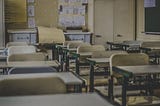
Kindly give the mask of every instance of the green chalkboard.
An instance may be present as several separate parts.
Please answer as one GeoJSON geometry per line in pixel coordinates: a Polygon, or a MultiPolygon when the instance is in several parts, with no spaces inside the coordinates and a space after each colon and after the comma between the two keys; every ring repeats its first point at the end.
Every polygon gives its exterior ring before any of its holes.
{"type": "Polygon", "coordinates": [[[145,7],[145,32],[160,32],[160,0],[156,0],[156,6],[154,7],[145,7]]]}

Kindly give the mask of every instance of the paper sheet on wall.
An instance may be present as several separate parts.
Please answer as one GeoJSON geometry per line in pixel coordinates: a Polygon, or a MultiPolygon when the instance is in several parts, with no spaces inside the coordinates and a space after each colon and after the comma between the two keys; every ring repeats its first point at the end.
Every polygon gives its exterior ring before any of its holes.
{"type": "Polygon", "coordinates": [[[86,5],[83,5],[83,3],[88,3],[88,0],[59,0],[59,24],[60,26],[69,27],[80,27],[85,25],[85,21],[86,9],[86,5]]]}
{"type": "Polygon", "coordinates": [[[59,18],[59,22],[60,26],[69,27],[80,27],[85,25],[85,16],[81,16],[77,15],[73,16],[65,16],[65,17],[61,15],[59,18]]]}
{"type": "Polygon", "coordinates": [[[59,3],[88,3],[88,0],[59,0],[59,3]]]}
{"type": "Polygon", "coordinates": [[[62,5],[59,6],[60,14],[75,14],[84,15],[85,13],[85,6],[79,6],[65,5],[64,6],[62,5]]]}
{"type": "Polygon", "coordinates": [[[27,0],[28,3],[34,3],[34,0],[27,0]]]}
{"type": "Polygon", "coordinates": [[[72,7],[75,8],[73,10],[73,14],[85,15],[85,6],[76,6],[72,7]]]}
{"type": "Polygon", "coordinates": [[[35,26],[35,18],[33,17],[29,17],[28,20],[28,28],[35,28],[36,24],[35,26]]]}
{"type": "Polygon", "coordinates": [[[74,15],[73,20],[72,26],[79,27],[86,25],[85,24],[85,17],[83,16],[75,16],[74,15]]]}
{"type": "Polygon", "coordinates": [[[28,8],[28,16],[35,16],[34,9],[34,5],[29,5],[28,8]]]}
{"type": "Polygon", "coordinates": [[[88,0],[82,0],[82,3],[88,3],[88,0]]]}
{"type": "Polygon", "coordinates": [[[156,7],[156,0],[144,0],[144,7],[147,8],[152,7],[156,7]]]}
{"type": "Polygon", "coordinates": [[[73,14],[73,6],[71,5],[64,5],[62,6],[61,4],[61,9],[60,14],[73,14]]]}

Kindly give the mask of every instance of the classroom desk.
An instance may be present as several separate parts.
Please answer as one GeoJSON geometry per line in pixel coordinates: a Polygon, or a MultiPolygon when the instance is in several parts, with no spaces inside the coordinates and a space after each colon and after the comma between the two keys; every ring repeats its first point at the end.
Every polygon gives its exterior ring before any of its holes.
{"type": "Polygon", "coordinates": [[[48,66],[56,68],[58,70],[60,65],[57,60],[54,60],[50,61],[21,61],[7,62],[9,63],[5,62],[0,62],[0,68],[5,69],[4,71],[8,71],[6,69],[14,67],[48,67],[48,66]]]}
{"type": "MultiPolygon", "coordinates": [[[[160,73],[160,65],[142,65],[140,66],[119,66],[113,67],[113,72],[117,73],[123,76],[122,89],[122,106],[126,106],[126,94],[127,90],[146,90],[147,92],[147,94],[152,95],[153,93],[153,89],[158,88],[160,88],[160,84],[159,80],[160,81],[159,77],[160,73]],[[134,85],[129,85],[129,79],[134,77],[138,75],[139,76],[146,76],[142,78],[147,78],[142,80],[144,83],[142,84],[136,85],[138,84],[134,85]]],[[[112,98],[113,94],[113,77],[112,75],[112,80],[110,81],[109,88],[109,95],[112,100],[113,96],[112,98]]]]}
{"type": "Polygon", "coordinates": [[[64,57],[63,49],[66,49],[68,47],[66,46],[57,44],[56,46],[55,44],[55,52],[58,56],[57,60],[58,60],[61,65],[60,66],[61,71],[63,71],[63,67],[64,57]]]}
{"type": "Polygon", "coordinates": [[[64,94],[50,95],[46,95],[30,96],[20,96],[4,97],[0,97],[0,105],[3,106],[114,106],[108,102],[101,97],[97,94],[93,93],[95,94],[89,94],[83,93],[85,94],[64,94]]]}
{"type": "MultiPolygon", "coordinates": [[[[90,92],[93,92],[94,90],[94,67],[96,64],[100,64],[104,63],[109,64],[110,58],[87,58],[87,60],[90,64],[90,87],[89,85],[90,90],[89,88],[90,92]]],[[[103,74],[105,74],[104,72],[103,74]]]]}
{"type": "Polygon", "coordinates": [[[140,50],[145,53],[149,55],[150,58],[154,58],[157,65],[158,63],[159,65],[160,61],[159,63],[160,53],[160,47],[156,46],[158,47],[154,47],[150,46],[151,47],[140,47],[140,50]]]}
{"type": "Polygon", "coordinates": [[[41,49],[45,49],[52,50],[52,60],[56,60],[58,55],[57,53],[56,46],[57,45],[61,45],[61,43],[38,43],[34,45],[41,49]]]}
{"type": "Polygon", "coordinates": [[[109,49],[112,50],[124,50],[122,43],[123,42],[106,42],[107,45],[109,45],[109,49]]]}
{"type": "Polygon", "coordinates": [[[0,75],[0,80],[10,79],[25,78],[36,78],[47,77],[51,77],[56,76],[62,79],[67,86],[68,87],[70,86],[74,86],[76,88],[75,91],[76,92],[81,92],[81,89],[83,82],[80,78],[71,72],[56,72],[52,73],[41,73],[27,74],[16,74],[4,75],[0,75]]]}
{"type": "Polygon", "coordinates": [[[155,50],[159,50],[160,52],[160,47],[156,46],[158,47],[154,47],[150,46],[151,47],[141,47],[139,48],[143,50],[147,53],[149,51],[155,50]]]}
{"type": "Polygon", "coordinates": [[[66,63],[65,66],[65,70],[68,71],[69,71],[69,59],[73,57],[71,56],[73,52],[74,54],[77,50],[77,48],[64,48],[62,49],[63,55],[62,53],[63,57],[62,55],[63,59],[62,58],[63,64],[66,63]]]}
{"type": "Polygon", "coordinates": [[[76,72],[79,76],[80,73],[79,66],[80,66],[80,62],[79,58],[82,57],[91,57],[92,53],[93,52],[83,52],[79,53],[72,53],[72,55],[75,59],[76,63],[75,66],[76,64],[75,68],[76,66],[76,72]]]}
{"type": "Polygon", "coordinates": [[[131,41],[129,42],[107,42],[108,46],[109,44],[109,49],[112,50],[118,50],[116,49],[120,50],[124,50],[130,52],[140,52],[139,48],[141,44],[136,41],[131,41]]]}

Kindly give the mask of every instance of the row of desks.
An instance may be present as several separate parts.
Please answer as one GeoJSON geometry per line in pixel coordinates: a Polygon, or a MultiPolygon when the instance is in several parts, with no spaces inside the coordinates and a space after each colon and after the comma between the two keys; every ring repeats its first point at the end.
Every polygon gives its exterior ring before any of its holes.
{"type": "Polygon", "coordinates": [[[157,44],[152,46],[152,43],[149,44],[151,45],[145,46],[147,45],[143,46],[142,43],[143,42],[137,41],[133,41],[131,42],[120,42],[122,43],[114,42],[107,42],[108,46],[109,44],[109,49],[112,50],[118,49],[119,50],[123,50],[129,52],[133,52],[131,53],[136,52],[136,53],[138,52],[142,52],[148,54],[150,58],[154,59],[154,63],[153,61],[154,64],[159,64],[160,62],[159,63],[160,59],[159,61],[160,55],[160,46],[159,48],[160,44],[159,46],[157,42],[157,44]]]}
{"type": "MultiPolygon", "coordinates": [[[[117,73],[123,76],[122,94],[122,105],[125,106],[126,104],[126,99],[127,95],[126,94],[127,90],[144,89],[149,91],[149,94],[155,88],[159,88],[160,86],[158,86],[156,85],[160,83],[156,80],[158,80],[158,77],[152,78],[151,76],[149,81],[149,78],[147,81],[146,85],[139,86],[139,89],[137,85],[136,87],[131,86],[131,88],[128,84],[129,82],[129,78],[131,78],[137,75],[137,74],[140,75],[152,76],[159,75],[160,73],[159,68],[160,70],[160,66],[158,65],[146,65],[144,66],[130,66],[118,67],[114,67],[113,71],[114,70],[117,73]],[[152,83],[155,81],[156,81],[156,83],[152,83]]],[[[109,58],[88,58],[86,59],[90,64],[90,92],[93,92],[94,90],[94,66],[95,64],[99,64],[104,63],[109,64],[109,58]]],[[[153,50],[160,50],[160,48],[158,47],[140,48],[140,45],[138,44],[133,44],[117,43],[115,44],[111,43],[107,43],[109,44],[111,49],[113,49],[113,46],[120,46],[118,47],[122,49],[120,50],[127,50],[131,48],[129,47],[133,47],[130,49],[136,50],[136,52],[140,49],[147,51],[147,52],[153,50]]],[[[90,52],[82,53],[78,53],[78,54],[73,52],[74,51],[76,51],[76,49],[72,50],[67,49],[63,49],[66,51],[66,54],[70,52],[72,52],[72,53],[76,60],[76,73],[79,74],[79,62],[78,58],[81,56],[90,56],[93,54],[90,52]]],[[[109,98],[113,99],[113,80],[111,80],[111,82],[109,84],[109,98]]],[[[69,71],[69,58],[68,56],[66,60],[67,68],[69,71]]],[[[62,47],[61,48],[62,50],[62,47]]]]}
{"type": "Polygon", "coordinates": [[[60,65],[58,61],[57,60],[53,60],[51,61],[21,61],[7,62],[6,61],[0,62],[0,68],[3,69],[4,73],[7,73],[8,70],[13,67],[53,67],[58,70],[59,70],[60,65]]]}
{"type": "MultiPolygon", "coordinates": [[[[0,97],[0,105],[3,106],[9,106],[13,105],[18,106],[29,106],[27,105],[36,106],[44,106],[44,105],[48,106],[53,105],[60,106],[64,105],[69,106],[76,106],[74,105],[81,106],[107,106],[114,106],[96,94],[61,94],[59,95],[47,95],[29,96],[25,96],[7,97],[0,97]]],[[[7,69],[13,67],[48,67],[48,66],[52,67],[59,68],[60,65],[58,61],[54,60],[50,61],[32,61],[14,62],[0,62],[0,68],[5,69],[7,69]]],[[[45,74],[48,76],[57,76],[61,78],[67,86],[73,85],[78,87],[82,87],[83,83],[83,81],[76,75],[70,72],[56,72],[54,73],[43,73],[43,75],[45,74]]],[[[18,75],[18,78],[25,78],[25,76],[28,77],[28,76],[36,78],[36,76],[40,78],[42,74],[20,74],[22,75],[18,75]]],[[[0,79],[4,80],[7,79],[12,79],[17,78],[17,76],[17,75],[12,74],[14,75],[0,75],[0,79]]],[[[6,59],[6,56],[1,56],[1,59],[6,59]]],[[[82,88],[78,88],[79,91],[82,88]]]]}
{"type": "MultiPolygon", "coordinates": [[[[74,91],[75,89],[75,92],[81,92],[82,88],[82,87],[84,83],[80,78],[73,73],[71,72],[53,72],[51,73],[43,73],[27,74],[18,74],[4,75],[0,75],[0,80],[10,79],[14,79],[21,78],[19,79],[28,78],[37,78],[41,77],[39,78],[44,77],[58,77],[63,80],[63,81],[66,85],[68,87],[73,86],[75,87],[74,91]]],[[[67,90],[69,90],[68,88],[67,90]]]]}
{"type": "MultiPolygon", "coordinates": [[[[60,64],[59,63],[57,60],[53,60],[51,61],[29,61],[13,62],[0,62],[0,68],[3,69],[4,69],[4,74],[9,73],[7,72],[10,68],[15,67],[23,67],[21,68],[26,67],[53,67],[57,69],[59,69],[60,64]]],[[[70,72],[56,72],[52,73],[48,73],[52,75],[56,75],[58,76],[62,79],[63,79],[65,83],[69,88],[69,86],[73,86],[77,87],[76,92],[81,92],[81,88],[84,82],[77,76],[74,74],[70,72]]],[[[9,78],[9,76],[15,77],[13,76],[15,75],[1,75],[0,78],[9,78]]],[[[15,76],[16,78],[16,75],[15,76]]]]}
{"type": "Polygon", "coordinates": [[[93,94],[87,93],[83,93],[85,94],[66,94],[50,95],[46,95],[30,96],[18,96],[14,97],[16,96],[8,97],[0,97],[0,105],[3,106],[114,106],[108,102],[98,95],[94,93],[93,94]]]}
{"type": "MultiPolygon", "coordinates": [[[[157,88],[160,88],[160,76],[159,78],[160,72],[160,65],[143,65],[139,66],[119,66],[113,67],[113,71],[116,73],[117,73],[123,77],[122,84],[122,106],[126,106],[127,100],[127,91],[134,90],[146,90],[146,96],[152,96],[153,94],[153,90],[157,88]],[[137,85],[132,85],[130,84],[130,80],[128,79],[133,78],[138,75],[143,77],[142,82],[144,82],[143,84],[137,85]]],[[[111,76],[111,79],[109,85],[109,89],[108,94],[110,99],[113,100],[114,96],[113,98],[113,91],[114,93],[113,89],[114,87],[113,80],[113,76],[111,76]]]]}
{"type": "MultiPolygon", "coordinates": [[[[160,85],[159,78],[159,77],[152,78],[151,77],[156,75],[160,75],[160,65],[146,65],[142,66],[123,66],[113,67],[113,71],[123,76],[124,77],[123,79],[122,96],[122,105],[124,106],[126,105],[126,101],[127,95],[126,95],[127,90],[135,90],[139,89],[141,90],[145,90],[149,91],[150,96],[151,95],[153,94],[150,94],[153,89],[158,88],[160,88],[159,83],[160,85]],[[147,81],[147,84],[145,85],[139,85],[135,87],[131,86],[130,88],[128,84],[129,83],[129,79],[137,75],[142,75],[150,78],[150,79],[145,80],[147,81]],[[155,82],[156,80],[156,84],[155,82]]],[[[90,63],[90,92],[93,92],[94,90],[94,65],[104,63],[109,64],[110,60],[109,58],[89,58],[85,59],[90,63]]],[[[113,99],[113,80],[111,80],[111,82],[109,84],[109,98],[113,99]]],[[[91,54],[91,53],[81,53],[77,55],[80,56],[92,55],[91,54]]],[[[76,64],[78,64],[77,62],[76,64]]]]}

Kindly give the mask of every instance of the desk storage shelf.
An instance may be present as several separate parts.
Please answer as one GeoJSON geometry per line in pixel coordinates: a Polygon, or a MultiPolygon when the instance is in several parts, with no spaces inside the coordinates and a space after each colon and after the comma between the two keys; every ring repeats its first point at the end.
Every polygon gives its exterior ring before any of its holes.
{"type": "Polygon", "coordinates": [[[65,35],[65,36],[67,40],[80,40],[84,42],[91,43],[92,43],[92,33],[90,32],[68,32],[63,34],[65,35]]]}
{"type": "Polygon", "coordinates": [[[37,33],[36,29],[12,29],[14,30],[9,30],[7,31],[9,36],[9,41],[12,42],[26,42],[30,44],[36,44],[37,40],[37,33]]]}

